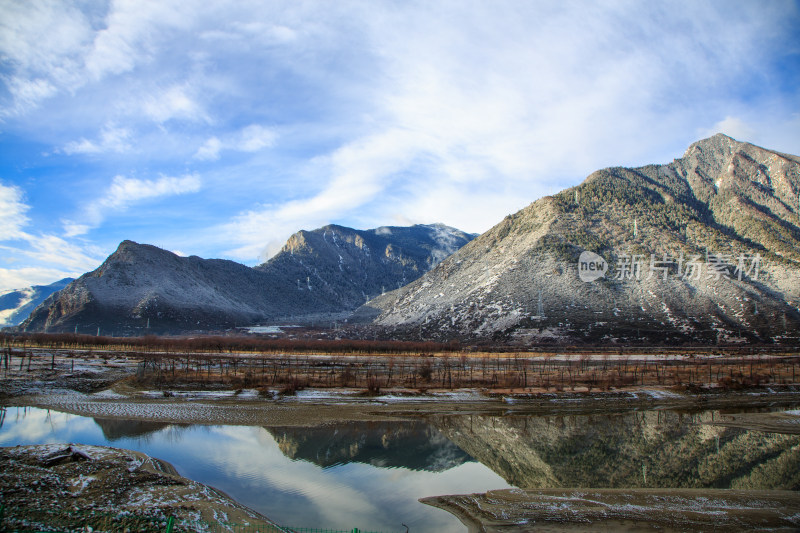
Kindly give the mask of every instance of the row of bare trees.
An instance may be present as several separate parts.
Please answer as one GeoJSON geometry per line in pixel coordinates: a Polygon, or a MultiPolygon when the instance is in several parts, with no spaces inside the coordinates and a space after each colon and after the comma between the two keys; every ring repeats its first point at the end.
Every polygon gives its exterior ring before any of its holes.
{"type": "Polygon", "coordinates": [[[0,333],[0,345],[30,346],[59,349],[69,348],[76,349],[86,348],[148,351],[173,353],[182,352],[232,353],[239,352],[274,353],[278,352],[299,353],[370,354],[374,353],[389,354],[403,354],[425,352],[449,352],[460,351],[461,347],[458,342],[443,343],[431,342],[384,340],[342,339],[311,339],[267,338],[251,336],[220,336],[170,337],[150,335],[141,337],[113,337],[66,333],[30,333],[22,334],[0,333]]]}
{"type": "Polygon", "coordinates": [[[309,356],[285,354],[243,357],[188,353],[183,355],[149,354],[141,366],[140,378],[162,385],[177,384],[219,383],[238,388],[278,387],[293,391],[304,387],[327,388],[360,388],[375,392],[385,389],[445,389],[474,388],[523,390],[608,390],[615,388],[638,386],[660,386],[740,388],[770,384],[795,384],[800,376],[800,356],[661,360],[647,360],[625,357],[618,358],[581,356],[572,358],[507,356],[498,354],[477,356],[440,354],[436,356],[427,354],[384,356],[309,356]]]}
{"type": "Polygon", "coordinates": [[[739,388],[769,384],[795,384],[800,380],[800,356],[796,353],[761,353],[762,348],[701,355],[699,350],[681,355],[672,348],[665,348],[661,356],[643,357],[609,349],[592,354],[573,349],[560,354],[473,353],[461,350],[457,344],[388,341],[267,339],[254,337],[214,337],[180,338],[159,337],[119,338],[63,334],[41,334],[21,335],[1,334],[0,338],[1,364],[7,374],[11,365],[19,365],[18,371],[54,370],[56,365],[55,354],[72,358],[93,352],[107,359],[112,354],[140,361],[139,379],[161,385],[215,384],[237,388],[278,388],[291,391],[306,387],[332,388],[336,387],[359,388],[374,392],[384,389],[442,389],[475,388],[524,390],[609,390],[613,388],[637,386],[661,386],[739,388]]]}

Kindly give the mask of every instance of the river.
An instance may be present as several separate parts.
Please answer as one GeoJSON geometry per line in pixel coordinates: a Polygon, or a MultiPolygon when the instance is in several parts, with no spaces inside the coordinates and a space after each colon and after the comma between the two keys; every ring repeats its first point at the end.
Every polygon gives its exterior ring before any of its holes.
{"type": "Polygon", "coordinates": [[[0,410],[0,446],[57,442],[102,445],[136,450],[172,463],[181,475],[211,485],[281,524],[289,526],[403,532],[406,525],[411,532],[464,532],[464,526],[450,514],[417,502],[420,497],[477,492],[510,487],[533,488],[576,487],[613,488],[697,488],[800,489],[800,436],[751,431],[708,424],[718,419],[720,412],[649,411],[583,415],[484,415],[430,416],[412,421],[382,422],[339,422],[311,427],[206,426],[90,418],[44,409],[11,407],[0,410]]]}

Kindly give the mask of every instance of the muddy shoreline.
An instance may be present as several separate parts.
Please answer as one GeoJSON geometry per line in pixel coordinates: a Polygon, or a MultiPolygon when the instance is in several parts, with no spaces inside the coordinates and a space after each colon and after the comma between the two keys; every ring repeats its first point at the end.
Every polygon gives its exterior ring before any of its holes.
{"type": "Polygon", "coordinates": [[[140,392],[118,393],[113,388],[106,392],[93,393],[59,390],[41,394],[19,396],[0,400],[0,407],[40,407],[88,417],[211,425],[286,426],[313,426],[340,421],[386,421],[430,416],[474,414],[499,416],[512,415],[567,415],[652,410],[677,410],[689,413],[704,410],[720,410],[723,417],[713,424],[784,433],[800,433],[800,416],[791,416],[778,413],[747,413],[743,411],[795,409],[800,405],[800,392],[792,390],[737,393],[701,397],[675,394],[667,398],[652,389],[610,393],[546,395],[521,397],[483,397],[475,391],[442,392],[413,397],[391,395],[372,397],[360,396],[357,391],[326,392],[322,396],[313,395],[269,399],[261,397],[254,391],[243,391],[240,395],[218,394],[214,391],[194,391],[202,394],[177,397],[170,391],[163,397],[143,397],[140,392]]]}
{"type": "Polygon", "coordinates": [[[744,428],[794,433],[800,431],[799,417],[761,416],[738,416],[742,411],[792,409],[800,408],[800,385],[774,385],[730,390],[657,386],[635,386],[606,390],[573,390],[551,391],[536,388],[502,390],[467,388],[461,389],[439,388],[411,389],[403,387],[371,391],[361,388],[337,387],[286,391],[283,387],[233,388],[219,384],[200,384],[189,382],[151,383],[137,379],[138,361],[133,358],[93,354],[78,359],[60,356],[43,358],[47,364],[30,371],[20,364],[0,373],[0,407],[41,407],[89,417],[214,425],[311,426],[344,420],[361,421],[381,421],[453,414],[520,415],[557,415],[601,413],[659,409],[685,411],[716,410],[731,414],[716,422],[744,428]]]}
{"type": "Polygon", "coordinates": [[[1,528],[32,530],[86,530],[87,525],[97,531],[122,531],[163,532],[169,520],[174,522],[174,531],[214,531],[227,522],[255,527],[277,526],[263,515],[241,505],[219,490],[179,475],[170,464],[139,452],[102,446],[53,444],[0,448],[0,503],[5,506],[1,528]]]}
{"type": "Polygon", "coordinates": [[[446,510],[458,517],[471,533],[521,533],[531,531],[555,532],[594,531],[651,532],[719,531],[726,529],[733,531],[797,531],[800,526],[800,498],[792,491],[740,491],[736,490],[642,489],[635,490],[617,489],[533,490],[507,489],[478,494],[441,496],[421,499],[423,503],[446,510]]]}

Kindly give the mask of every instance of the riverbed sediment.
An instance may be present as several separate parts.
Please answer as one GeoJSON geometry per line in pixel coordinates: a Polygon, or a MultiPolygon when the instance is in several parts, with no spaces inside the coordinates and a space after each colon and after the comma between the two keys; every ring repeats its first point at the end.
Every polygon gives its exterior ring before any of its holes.
{"type": "Polygon", "coordinates": [[[761,491],[662,489],[616,489],[536,490],[506,489],[477,494],[440,496],[420,499],[425,503],[448,511],[457,516],[471,533],[572,532],[581,531],[660,532],[666,533],[692,531],[797,531],[800,526],[800,499],[793,491],[761,491]]]}
{"type": "Polygon", "coordinates": [[[0,448],[0,503],[5,508],[0,526],[4,530],[47,531],[54,530],[163,532],[171,520],[174,531],[217,531],[221,525],[229,523],[252,526],[254,531],[259,527],[278,526],[258,513],[241,505],[217,489],[179,475],[170,464],[139,452],[101,446],[66,444],[46,444],[0,448]]]}

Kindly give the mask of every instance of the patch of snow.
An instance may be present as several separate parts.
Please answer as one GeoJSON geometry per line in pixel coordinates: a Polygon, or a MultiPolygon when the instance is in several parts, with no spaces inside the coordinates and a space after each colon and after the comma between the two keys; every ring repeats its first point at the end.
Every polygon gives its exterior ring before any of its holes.
{"type": "Polygon", "coordinates": [[[307,401],[312,400],[333,400],[347,398],[351,398],[361,393],[358,391],[342,391],[318,389],[307,389],[296,392],[293,397],[299,400],[303,400],[307,401]]]}
{"type": "Polygon", "coordinates": [[[282,333],[281,327],[275,326],[254,326],[246,328],[249,333],[268,334],[277,334],[282,333]]]}
{"type": "Polygon", "coordinates": [[[120,394],[109,389],[97,392],[90,395],[92,398],[99,399],[123,399],[127,398],[127,396],[120,394]]]}
{"type": "Polygon", "coordinates": [[[662,390],[651,389],[647,389],[641,392],[643,392],[652,398],[661,400],[666,399],[680,399],[684,397],[682,395],[673,392],[662,390]]]}
{"type": "Polygon", "coordinates": [[[92,476],[85,476],[81,474],[78,478],[71,480],[72,485],[77,488],[76,492],[72,494],[79,494],[84,491],[91,482],[96,480],[96,477],[92,476]]]}

